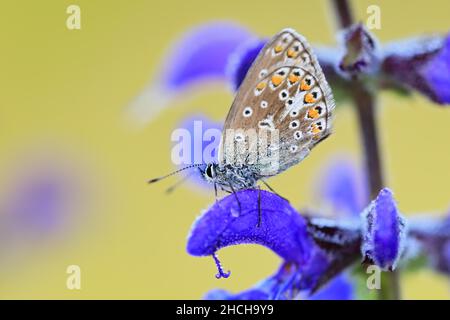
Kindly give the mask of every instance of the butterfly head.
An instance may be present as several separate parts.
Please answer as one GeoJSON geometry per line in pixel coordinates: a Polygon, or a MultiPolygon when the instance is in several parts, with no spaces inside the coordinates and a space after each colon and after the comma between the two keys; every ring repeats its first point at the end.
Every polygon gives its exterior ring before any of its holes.
{"type": "Polygon", "coordinates": [[[201,174],[206,181],[215,183],[218,178],[218,164],[214,163],[211,163],[207,164],[205,166],[199,167],[201,174]]]}

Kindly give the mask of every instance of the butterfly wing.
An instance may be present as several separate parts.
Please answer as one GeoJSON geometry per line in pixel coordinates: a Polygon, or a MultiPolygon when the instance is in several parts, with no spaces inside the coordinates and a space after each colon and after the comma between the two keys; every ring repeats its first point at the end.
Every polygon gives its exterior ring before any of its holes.
{"type": "MultiPolygon", "coordinates": [[[[317,60],[305,38],[291,29],[285,29],[273,37],[260,52],[241,85],[226,119],[223,132],[219,158],[222,163],[237,161],[235,156],[231,158],[230,154],[236,152],[234,143],[243,138],[242,132],[252,130],[277,135],[277,141],[257,140],[257,145],[267,144],[271,154],[277,154],[273,161],[268,162],[262,157],[257,158],[256,165],[261,176],[267,176],[276,174],[301,161],[317,143],[327,137],[330,133],[331,124],[330,119],[335,105],[331,90],[317,60]]],[[[248,147],[243,150],[249,153],[256,150],[248,147]]],[[[245,160],[250,155],[244,155],[245,160]]]]}

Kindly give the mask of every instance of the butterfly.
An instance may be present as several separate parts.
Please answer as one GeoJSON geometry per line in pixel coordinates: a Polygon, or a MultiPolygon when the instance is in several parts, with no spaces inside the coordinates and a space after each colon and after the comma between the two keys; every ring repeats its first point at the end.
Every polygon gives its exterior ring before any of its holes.
{"type": "MultiPolygon", "coordinates": [[[[213,184],[217,193],[217,186],[226,191],[235,194],[237,190],[256,188],[260,180],[273,191],[265,182],[266,178],[276,175],[302,161],[310,152],[313,147],[330,135],[332,114],[335,106],[333,95],[315,55],[305,38],[292,29],[284,29],[273,37],[262,49],[250,68],[239,88],[225,121],[219,151],[219,162],[205,165],[192,165],[181,170],[197,166],[205,180],[213,184]]],[[[162,177],[149,181],[154,182],[159,181],[162,177]]]]}

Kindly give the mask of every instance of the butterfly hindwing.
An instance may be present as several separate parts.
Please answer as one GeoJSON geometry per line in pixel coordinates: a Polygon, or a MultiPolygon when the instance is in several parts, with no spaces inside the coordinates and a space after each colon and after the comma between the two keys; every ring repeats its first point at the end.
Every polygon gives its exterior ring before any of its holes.
{"type": "MultiPolygon", "coordinates": [[[[278,151],[279,156],[276,170],[269,164],[261,162],[259,168],[261,176],[272,175],[282,171],[301,161],[317,143],[330,134],[330,119],[334,106],[334,102],[330,88],[326,81],[322,71],[307,41],[300,35],[291,29],[285,29],[272,38],[260,52],[241,85],[226,119],[222,139],[220,161],[224,162],[231,151],[223,146],[224,139],[229,129],[245,131],[251,129],[272,131],[277,130],[279,139],[277,143],[270,146],[272,150],[278,151]]],[[[248,147],[244,152],[251,152],[256,150],[248,147]]]]}

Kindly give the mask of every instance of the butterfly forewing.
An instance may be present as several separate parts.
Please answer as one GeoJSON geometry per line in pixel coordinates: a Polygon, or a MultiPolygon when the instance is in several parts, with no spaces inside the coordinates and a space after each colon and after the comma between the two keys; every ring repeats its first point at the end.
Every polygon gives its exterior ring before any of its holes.
{"type": "Polygon", "coordinates": [[[306,40],[292,29],[285,29],[272,38],[261,51],[246,76],[239,89],[225,122],[219,159],[221,163],[240,162],[252,159],[261,176],[270,176],[278,173],[301,161],[317,143],[330,134],[330,119],[334,104],[331,90],[318,63],[316,58],[306,40]],[[266,157],[260,151],[262,147],[268,148],[270,154],[278,154],[275,158],[266,157]],[[259,133],[256,142],[254,136],[245,134],[253,130],[259,133]],[[241,145],[236,149],[236,143],[241,145]]]}

